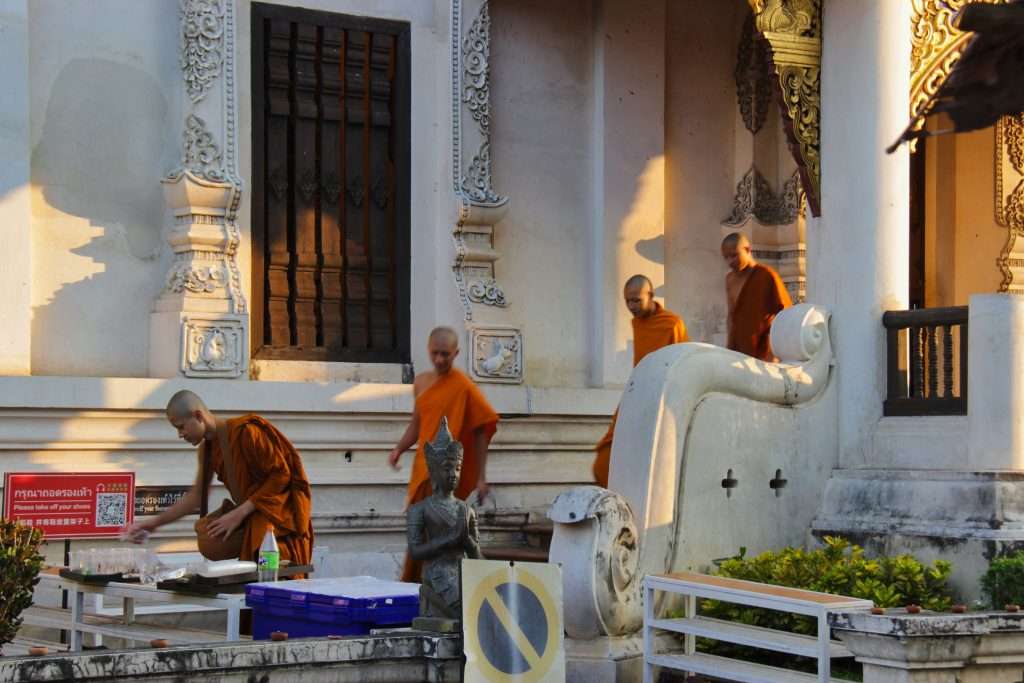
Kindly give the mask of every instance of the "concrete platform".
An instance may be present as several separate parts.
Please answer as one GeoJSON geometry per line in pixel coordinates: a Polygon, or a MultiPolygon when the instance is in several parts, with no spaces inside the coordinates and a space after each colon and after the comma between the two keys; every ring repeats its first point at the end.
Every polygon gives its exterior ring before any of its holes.
{"type": "Polygon", "coordinates": [[[35,657],[0,657],[0,681],[7,683],[90,681],[169,683],[183,681],[210,683],[245,683],[279,681],[294,683],[436,683],[461,680],[462,646],[460,636],[431,634],[404,631],[390,634],[333,639],[300,639],[281,642],[229,642],[217,644],[185,645],[167,648],[103,651],[35,657]]]}

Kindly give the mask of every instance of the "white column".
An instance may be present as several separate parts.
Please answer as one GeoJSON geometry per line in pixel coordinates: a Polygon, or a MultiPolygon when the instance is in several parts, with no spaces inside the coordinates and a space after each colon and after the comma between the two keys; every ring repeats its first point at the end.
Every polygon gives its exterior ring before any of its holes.
{"type": "Polygon", "coordinates": [[[0,0],[0,81],[3,85],[3,94],[0,98],[0,182],[0,232],[8,258],[0,272],[0,318],[3,322],[4,332],[0,337],[0,375],[28,375],[31,369],[31,246],[30,165],[29,47],[28,0],[0,0]]]}
{"type": "Polygon", "coordinates": [[[622,300],[622,288],[627,277],[640,273],[647,275],[657,288],[664,288],[664,233],[665,0],[637,0],[631,3],[603,0],[595,3],[594,44],[594,113],[593,221],[592,226],[590,308],[592,349],[591,382],[597,386],[625,383],[632,365],[632,336],[629,313],[622,300]]]}
{"type": "Polygon", "coordinates": [[[968,450],[963,459],[964,469],[979,470],[1024,469],[1024,395],[1024,326],[1024,298],[1008,294],[971,295],[969,304],[968,391],[968,450]]]}
{"type": "Polygon", "coordinates": [[[872,433],[880,417],[885,387],[885,343],[881,319],[883,311],[908,307],[909,152],[905,146],[890,156],[884,151],[907,124],[909,108],[911,3],[886,0],[827,0],[823,12],[824,27],[821,84],[822,110],[822,217],[808,223],[808,301],[832,306],[833,341],[837,358],[839,463],[841,468],[863,467],[869,454],[872,433]]]}

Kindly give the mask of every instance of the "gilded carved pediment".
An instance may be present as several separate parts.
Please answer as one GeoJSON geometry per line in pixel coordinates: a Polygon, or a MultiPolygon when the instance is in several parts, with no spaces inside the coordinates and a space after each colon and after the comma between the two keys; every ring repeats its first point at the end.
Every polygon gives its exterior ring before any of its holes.
{"type": "Polygon", "coordinates": [[[774,71],[780,89],[782,107],[791,150],[800,170],[809,205],[814,216],[820,215],[820,70],[821,44],[821,0],[748,0],[755,15],[756,28],[770,44],[774,71]]]}

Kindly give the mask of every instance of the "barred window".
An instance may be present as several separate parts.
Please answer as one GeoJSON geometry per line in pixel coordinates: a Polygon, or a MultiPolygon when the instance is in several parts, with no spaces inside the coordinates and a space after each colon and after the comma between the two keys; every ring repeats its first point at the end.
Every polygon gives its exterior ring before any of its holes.
{"type": "Polygon", "coordinates": [[[253,312],[253,358],[405,363],[409,361],[410,239],[410,59],[409,24],[273,5],[253,4],[252,38],[253,170],[253,312]]]}

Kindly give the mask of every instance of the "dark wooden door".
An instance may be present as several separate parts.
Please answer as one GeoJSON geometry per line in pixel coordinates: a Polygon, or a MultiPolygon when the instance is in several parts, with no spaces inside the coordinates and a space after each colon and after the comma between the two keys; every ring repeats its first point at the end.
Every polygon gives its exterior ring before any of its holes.
{"type": "Polygon", "coordinates": [[[917,142],[917,149],[910,156],[910,185],[909,248],[909,281],[908,286],[910,309],[926,308],[926,161],[925,156],[926,140],[922,139],[917,142]]]}
{"type": "Polygon", "coordinates": [[[410,273],[409,24],[280,6],[253,4],[252,26],[253,92],[253,358],[409,363],[410,273]]]}

